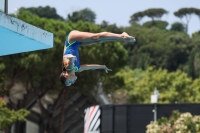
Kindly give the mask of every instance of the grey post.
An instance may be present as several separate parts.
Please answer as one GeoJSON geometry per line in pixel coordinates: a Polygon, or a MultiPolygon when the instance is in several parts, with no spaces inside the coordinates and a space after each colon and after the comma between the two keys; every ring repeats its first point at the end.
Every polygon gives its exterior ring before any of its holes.
{"type": "Polygon", "coordinates": [[[8,13],[8,0],[5,0],[5,11],[4,11],[7,15],[8,13]]]}

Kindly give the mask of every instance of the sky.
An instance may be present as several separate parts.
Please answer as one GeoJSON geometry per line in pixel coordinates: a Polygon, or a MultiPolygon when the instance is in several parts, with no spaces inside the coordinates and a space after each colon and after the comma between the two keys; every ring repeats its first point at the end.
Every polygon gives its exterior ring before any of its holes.
{"type": "MultiPolygon", "coordinates": [[[[56,8],[58,14],[64,18],[67,18],[67,15],[73,13],[71,12],[82,10],[80,9],[88,8],[92,10],[92,11],[96,13],[96,23],[99,24],[104,20],[108,22],[110,23],[108,24],[115,24],[118,26],[129,26],[129,24],[130,16],[135,13],[141,11],[143,11],[150,8],[162,8],[168,11],[169,12],[168,14],[163,16],[162,19],[163,21],[167,21],[170,25],[166,28],[170,28],[171,24],[175,22],[181,22],[180,18],[175,17],[173,13],[181,8],[189,8],[191,7],[200,9],[200,0],[137,0],[139,1],[133,0],[16,0],[18,1],[12,0],[8,0],[8,12],[10,13],[14,13],[15,9],[22,7],[29,7],[48,6],[56,8]]],[[[189,24],[188,34],[192,35],[192,33],[200,30],[200,21],[198,17],[193,15],[189,24]]],[[[144,17],[146,18],[142,19],[141,23],[152,20],[150,18],[144,17]]],[[[183,18],[183,22],[187,22],[184,20],[183,18]]]]}

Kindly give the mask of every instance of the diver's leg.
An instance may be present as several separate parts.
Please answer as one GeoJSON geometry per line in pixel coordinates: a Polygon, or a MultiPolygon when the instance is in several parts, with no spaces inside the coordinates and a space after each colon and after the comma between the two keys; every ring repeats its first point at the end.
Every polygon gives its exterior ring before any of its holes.
{"type": "Polygon", "coordinates": [[[92,33],[88,32],[72,31],[69,36],[68,38],[70,43],[76,41],[82,42],[81,43],[81,45],[88,45],[102,42],[113,41],[120,41],[135,42],[135,38],[132,36],[131,36],[124,32],[121,34],[117,34],[109,32],[92,33]]]}

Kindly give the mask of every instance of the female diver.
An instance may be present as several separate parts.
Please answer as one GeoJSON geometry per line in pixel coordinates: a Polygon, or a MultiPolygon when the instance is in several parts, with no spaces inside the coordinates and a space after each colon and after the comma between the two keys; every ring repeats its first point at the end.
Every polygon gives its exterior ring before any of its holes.
{"type": "Polygon", "coordinates": [[[105,42],[110,41],[120,41],[135,42],[135,38],[134,37],[129,35],[125,32],[121,33],[123,34],[118,34],[107,32],[93,33],[77,31],[78,30],[74,30],[70,32],[66,38],[63,55],[63,59],[62,72],[60,76],[60,80],[62,84],[66,86],[70,86],[72,84],[77,80],[77,75],[76,77],[75,72],[81,72],[85,70],[104,69],[107,74],[108,72],[113,70],[107,68],[105,65],[93,64],[88,64],[80,65],[78,48],[80,47],[78,46],[85,46],[93,44],[105,42]]]}

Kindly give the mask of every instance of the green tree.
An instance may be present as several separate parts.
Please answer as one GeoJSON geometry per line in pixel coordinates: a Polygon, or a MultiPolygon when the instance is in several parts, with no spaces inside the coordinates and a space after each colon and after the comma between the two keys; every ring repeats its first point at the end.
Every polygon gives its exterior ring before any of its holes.
{"type": "Polygon", "coordinates": [[[6,86],[6,77],[1,75],[0,80],[0,97],[2,97],[9,94],[9,92],[6,86]]]}
{"type": "Polygon", "coordinates": [[[153,23],[156,18],[158,19],[162,19],[161,18],[163,15],[168,13],[169,12],[164,9],[160,8],[151,8],[144,11],[145,16],[146,16],[152,19],[152,21],[153,23]]]}
{"type": "Polygon", "coordinates": [[[145,22],[143,25],[143,26],[148,28],[155,27],[159,28],[160,29],[166,29],[167,25],[168,27],[168,22],[164,21],[156,20],[155,19],[153,24],[152,21],[145,22]]]}
{"type": "Polygon", "coordinates": [[[17,121],[25,121],[27,116],[28,116],[29,112],[29,111],[23,109],[17,110],[19,111],[11,110],[5,106],[7,105],[5,103],[1,98],[0,100],[0,131],[3,130],[7,129],[12,124],[17,121]]]}
{"type": "Polygon", "coordinates": [[[105,30],[109,32],[121,34],[122,32],[123,31],[119,28],[118,28],[116,24],[109,24],[108,22],[104,21],[103,20],[100,26],[105,30]]]}
{"type": "Polygon", "coordinates": [[[191,19],[192,14],[196,13],[194,12],[195,10],[195,8],[182,8],[177,11],[175,12],[174,13],[175,16],[180,18],[181,19],[185,17],[186,21],[186,33],[188,30],[188,26],[191,19]]]}
{"type": "Polygon", "coordinates": [[[109,22],[108,22],[104,20],[103,20],[101,24],[102,29],[103,28],[106,28],[109,24],[109,22]]]}
{"type": "Polygon", "coordinates": [[[136,12],[138,13],[134,13],[130,18],[129,22],[130,24],[139,23],[144,16],[145,16],[144,12],[136,12]]]}
{"type": "Polygon", "coordinates": [[[157,19],[161,19],[163,15],[168,13],[169,12],[164,9],[160,8],[151,8],[149,9],[148,9],[144,11],[140,12],[142,11],[133,14],[130,18],[129,23],[132,24],[140,22],[141,19],[146,16],[151,18],[152,19],[152,23],[154,23],[154,21],[157,17],[157,19]]]}
{"type": "Polygon", "coordinates": [[[200,76],[200,55],[199,53],[200,47],[199,43],[200,45],[200,33],[198,32],[197,32],[193,34],[192,37],[192,44],[191,42],[192,48],[190,49],[192,49],[190,53],[189,52],[188,60],[185,66],[184,67],[184,71],[188,73],[191,77],[195,78],[199,78],[200,76]]]}
{"type": "Polygon", "coordinates": [[[23,7],[19,9],[19,10],[23,12],[25,10],[29,11],[34,14],[40,16],[38,17],[42,17],[46,18],[59,20],[64,21],[64,18],[57,14],[57,13],[56,9],[48,6],[43,7],[41,6],[37,7],[23,8],[23,7]]]}
{"type": "Polygon", "coordinates": [[[179,22],[176,22],[172,24],[170,30],[171,31],[185,32],[186,32],[186,28],[183,24],[179,22]]]}
{"type": "Polygon", "coordinates": [[[155,87],[159,90],[160,94],[159,100],[159,103],[173,103],[177,101],[177,102],[182,103],[197,103],[200,101],[199,90],[200,79],[193,80],[185,73],[179,70],[178,70],[174,72],[169,72],[165,69],[155,69],[152,67],[147,68],[149,69],[144,70],[138,69],[132,70],[129,68],[123,68],[125,69],[119,71],[116,75],[124,79],[124,85],[123,89],[127,90],[128,92],[128,102],[131,103],[150,103],[150,97],[153,93],[155,87]]]}
{"type": "Polygon", "coordinates": [[[136,37],[137,41],[136,41],[135,45],[130,45],[124,44],[126,49],[129,51],[128,65],[132,68],[140,68],[145,69],[149,66],[155,66],[158,68],[164,68],[169,70],[170,71],[174,71],[178,69],[182,69],[181,67],[187,62],[190,51],[192,46],[191,45],[191,38],[185,33],[177,32],[173,32],[153,27],[151,28],[147,28],[143,26],[135,25],[134,26],[128,27],[123,29],[123,30],[136,37]]]}
{"type": "Polygon", "coordinates": [[[68,16],[67,20],[69,20],[73,22],[78,22],[79,20],[86,21],[94,23],[96,18],[96,14],[90,9],[88,8],[84,8],[86,9],[81,9],[83,10],[73,12],[72,15],[68,14],[68,16]]]}

